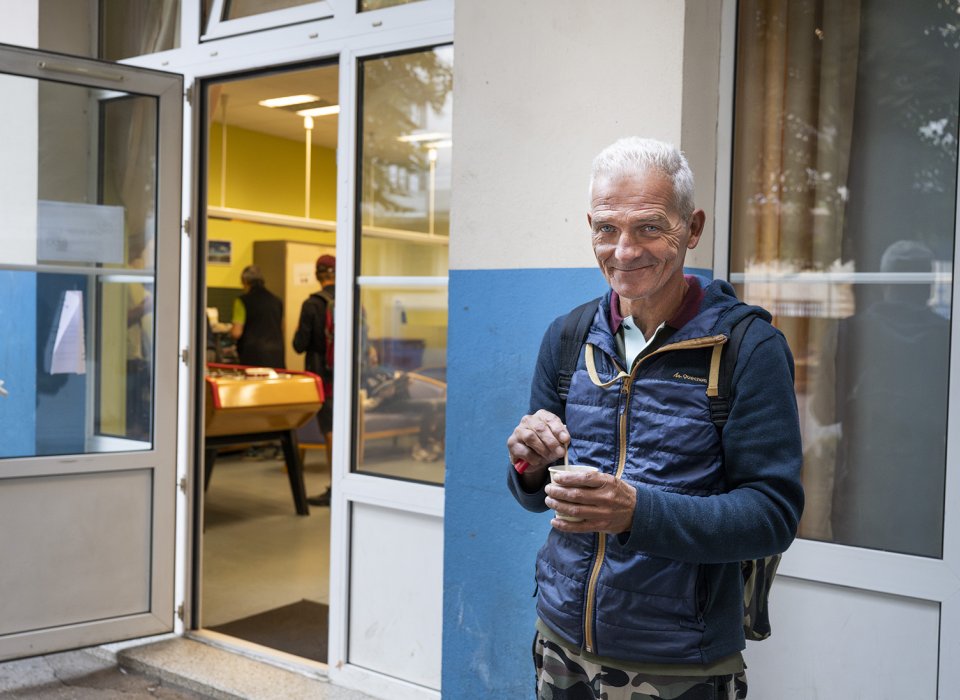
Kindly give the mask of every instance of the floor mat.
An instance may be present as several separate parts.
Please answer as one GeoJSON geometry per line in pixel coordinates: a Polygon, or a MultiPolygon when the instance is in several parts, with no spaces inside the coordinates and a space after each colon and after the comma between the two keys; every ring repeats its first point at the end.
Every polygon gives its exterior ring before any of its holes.
{"type": "Polygon", "coordinates": [[[327,663],[328,605],[304,599],[295,603],[209,628],[214,631],[315,661],[327,663]]]}

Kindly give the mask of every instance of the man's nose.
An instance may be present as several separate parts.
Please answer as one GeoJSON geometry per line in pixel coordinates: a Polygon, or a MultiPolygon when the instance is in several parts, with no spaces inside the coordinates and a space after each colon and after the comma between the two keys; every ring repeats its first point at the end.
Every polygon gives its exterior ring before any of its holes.
{"type": "Polygon", "coordinates": [[[617,260],[624,261],[630,261],[642,256],[645,251],[643,246],[638,239],[628,233],[624,233],[619,236],[614,253],[617,260]]]}

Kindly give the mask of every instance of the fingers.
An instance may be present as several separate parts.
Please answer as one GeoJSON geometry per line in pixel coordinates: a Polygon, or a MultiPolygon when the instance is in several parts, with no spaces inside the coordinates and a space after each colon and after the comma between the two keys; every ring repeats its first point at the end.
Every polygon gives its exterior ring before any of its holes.
{"type": "Polygon", "coordinates": [[[561,474],[556,482],[547,485],[545,504],[560,515],[584,520],[579,522],[554,518],[551,524],[558,530],[566,532],[607,532],[614,534],[628,531],[632,526],[634,512],[636,504],[636,489],[630,484],[608,474],[598,473],[561,474]]]}
{"type": "Polygon", "coordinates": [[[522,460],[528,461],[531,468],[538,469],[561,458],[570,439],[568,432],[559,417],[545,410],[539,410],[534,415],[525,415],[506,442],[512,463],[522,460]]]}

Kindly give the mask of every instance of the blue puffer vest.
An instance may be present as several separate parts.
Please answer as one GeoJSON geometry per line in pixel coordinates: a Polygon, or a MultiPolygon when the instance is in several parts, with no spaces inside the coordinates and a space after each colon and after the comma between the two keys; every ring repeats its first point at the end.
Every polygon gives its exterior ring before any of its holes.
{"type": "MultiPolygon", "coordinates": [[[[723,460],[719,432],[711,420],[706,392],[710,355],[715,345],[725,342],[725,333],[742,316],[756,310],[729,296],[729,302],[705,308],[658,349],[637,361],[632,368],[623,368],[608,323],[609,299],[603,299],[588,336],[598,379],[610,386],[598,387],[588,374],[585,345],[572,380],[566,406],[566,423],[571,437],[570,463],[593,465],[636,485],[703,497],[724,492],[723,460]]],[[[742,607],[732,595],[715,596],[718,590],[737,590],[740,571],[739,563],[705,565],[653,556],[625,547],[626,537],[600,534],[566,534],[552,529],[537,559],[538,614],[549,627],[578,647],[598,655],[649,663],[708,663],[742,648],[742,607]],[[725,630],[717,639],[717,628],[725,630]]]]}

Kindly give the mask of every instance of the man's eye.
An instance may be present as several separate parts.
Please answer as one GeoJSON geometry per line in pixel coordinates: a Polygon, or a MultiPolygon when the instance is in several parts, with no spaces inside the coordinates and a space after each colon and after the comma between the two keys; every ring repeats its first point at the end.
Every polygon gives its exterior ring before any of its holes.
{"type": "Polygon", "coordinates": [[[597,227],[596,230],[599,233],[611,233],[615,231],[615,227],[611,225],[607,224],[602,224],[597,227]]]}

